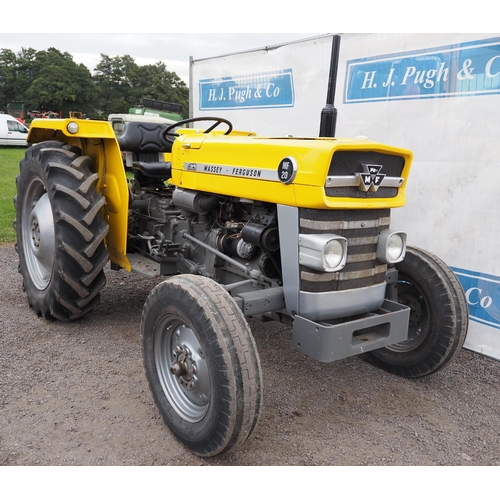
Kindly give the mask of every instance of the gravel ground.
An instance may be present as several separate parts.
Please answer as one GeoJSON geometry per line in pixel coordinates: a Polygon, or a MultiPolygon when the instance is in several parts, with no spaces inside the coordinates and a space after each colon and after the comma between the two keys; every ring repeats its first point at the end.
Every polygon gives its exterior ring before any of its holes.
{"type": "Polygon", "coordinates": [[[264,379],[264,408],[256,431],[243,447],[223,457],[202,460],[186,451],[172,436],[160,417],[148,388],[142,364],[139,327],[143,303],[155,282],[133,273],[107,271],[108,280],[99,307],[85,318],[73,323],[51,322],[39,318],[28,307],[17,269],[17,256],[12,245],[0,245],[0,465],[500,465],[500,363],[466,350],[462,351],[455,362],[442,372],[420,380],[407,380],[382,372],[357,357],[330,364],[319,363],[291,349],[289,329],[279,324],[251,322],[261,359],[264,379]]]}

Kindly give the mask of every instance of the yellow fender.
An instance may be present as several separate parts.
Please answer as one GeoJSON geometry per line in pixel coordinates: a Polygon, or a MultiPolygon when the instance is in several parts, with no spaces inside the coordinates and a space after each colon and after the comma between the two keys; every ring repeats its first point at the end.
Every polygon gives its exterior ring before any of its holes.
{"type": "Polygon", "coordinates": [[[112,262],[130,271],[131,267],[126,254],[129,196],[126,175],[119,146],[110,123],[106,121],[67,119],[34,119],[31,125],[27,139],[28,143],[37,143],[50,140],[58,140],[78,147],[82,150],[82,154],[89,156],[99,177],[97,188],[100,194],[105,197],[106,203],[103,209],[103,215],[109,226],[109,232],[106,238],[106,245],[112,262]]]}

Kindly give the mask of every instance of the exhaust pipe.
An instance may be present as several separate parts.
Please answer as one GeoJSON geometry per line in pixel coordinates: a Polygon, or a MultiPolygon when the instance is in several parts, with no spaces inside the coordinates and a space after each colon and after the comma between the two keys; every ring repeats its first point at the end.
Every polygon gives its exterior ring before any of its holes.
{"type": "Polygon", "coordinates": [[[339,61],[340,35],[333,35],[332,48],[328,86],[327,93],[327,102],[321,113],[320,129],[319,134],[320,137],[335,137],[337,117],[337,110],[334,105],[338,65],[339,61]]]}

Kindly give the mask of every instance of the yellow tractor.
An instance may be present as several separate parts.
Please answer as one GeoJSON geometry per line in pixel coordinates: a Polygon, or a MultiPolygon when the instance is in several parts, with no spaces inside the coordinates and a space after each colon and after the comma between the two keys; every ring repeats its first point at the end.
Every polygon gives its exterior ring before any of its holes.
{"type": "Polygon", "coordinates": [[[19,267],[30,306],[42,317],[73,321],[95,308],[105,281],[105,265],[166,278],[152,290],[143,308],[141,333],[145,370],[156,404],[170,430],[191,452],[204,457],[228,452],[244,442],[257,426],[262,402],[262,378],[258,353],[247,321],[248,317],[282,322],[291,326],[292,347],[321,362],[332,362],[358,353],[377,366],[404,377],[420,377],[439,371],[453,359],[464,343],[468,322],[466,302],[460,284],[449,268],[437,257],[424,250],[406,246],[406,233],[391,228],[391,210],[404,205],[412,152],[363,139],[268,137],[235,130],[227,119],[203,117],[172,124],[129,122],[117,140],[109,122],[73,119],[33,120],[28,137],[29,147],[20,165],[15,203],[19,267]],[[120,151],[134,151],[133,178],[127,181],[120,151]]]}

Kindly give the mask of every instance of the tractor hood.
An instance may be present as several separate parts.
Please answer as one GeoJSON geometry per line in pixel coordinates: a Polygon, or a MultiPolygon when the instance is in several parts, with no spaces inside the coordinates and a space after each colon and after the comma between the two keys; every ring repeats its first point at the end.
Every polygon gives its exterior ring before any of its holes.
{"type": "Polygon", "coordinates": [[[412,158],[410,151],[381,144],[364,139],[274,137],[259,137],[242,133],[235,135],[190,134],[182,135],[176,140],[172,149],[172,183],[186,189],[199,190],[216,194],[309,208],[356,208],[362,204],[363,208],[399,207],[405,204],[405,188],[412,158]]]}

